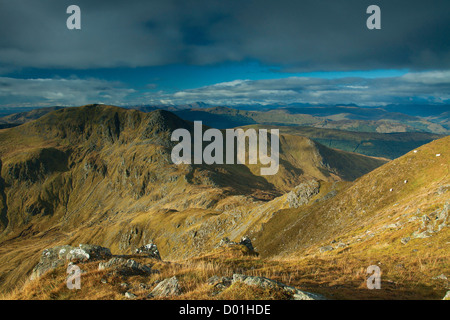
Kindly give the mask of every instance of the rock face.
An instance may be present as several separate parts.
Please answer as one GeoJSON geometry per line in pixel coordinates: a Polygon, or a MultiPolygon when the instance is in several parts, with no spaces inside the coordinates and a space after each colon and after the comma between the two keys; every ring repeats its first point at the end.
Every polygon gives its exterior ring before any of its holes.
{"type": "Polygon", "coordinates": [[[310,199],[315,195],[319,193],[320,188],[320,184],[316,180],[312,180],[307,182],[302,183],[295,187],[292,191],[288,193],[287,198],[287,202],[290,208],[297,208],[309,202],[310,199]]]}
{"type": "Polygon", "coordinates": [[[166,279],[161,282],[152,290],[151,295],[151,296],[158,297],[163,297],[176,296],[181,294],[181,290],[177,279],[174,275],[174,277],[166,279]]]}
{"type": "Polygon", "coordinates": [[[112,269],[119,274],[128,276],[131,275],[143,275],[151,273],[152,271],[150,267],[139,263],[131,259],[127,259],[120,257],[115,257],[105,262],[100,262],[98,270],[112,269]]]}
{"type": "Polygon", "coordinates": [[[156,259],[161,260],[161,258],[158,250],[156,244],[150,243],[148,244],[143,246],[136,249],[135,252],[136,254],[140,254],[148,257],[156,259]]]}
{"type": "Polygon", "coordinates": [[[269,288],[273,289],[276,288],[280,288],[285,291],[292,294],[292,300],[326,300],[326,298],[321,295],[302,291],[297,289],[294,287],[288,286],[284,284],[264,277],[248,276],[241,274],[233,274],[232,284],[237,282],[241,282],[247,285],[252,286],[256,286],[264,289],[269,288]]]}
{"type": "Polygon", "coordinates": [[[110,258],[112,255],[109,249],[96,245],[80,244],[78,248],[67,245],[54,247],[54,248],[45,249],[42,254],[39,263],[34,268],[30,278],[33,280],[39,277],[48,271],[64,265],[67,260],[74,263],[80,263],[110,258]]]}

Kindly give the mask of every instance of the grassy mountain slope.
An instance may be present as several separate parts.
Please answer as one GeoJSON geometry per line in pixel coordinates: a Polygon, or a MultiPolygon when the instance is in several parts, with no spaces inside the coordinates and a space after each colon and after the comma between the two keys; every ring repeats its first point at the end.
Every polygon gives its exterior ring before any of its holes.
{"type": "Polygon", "coordinates": [[[291,135],[281,136],[280,173],[271,177],[260,176],[258,165],[172,165],[170,158],[171,147],[170,136],[173,129],[182,128],[192,130],[192,123],[182,120],[170,112],[158,110],[148,113],[102,105],[90,105],[78,108],[66,108],[52,112],[36,120],[17,127],[0,131],[0,148],[1,170],[0,191],[1,255],[0,270],[3,290],[11,287],[30,272],[44,248],[61,244],[94,243],[109,247],[115,252],[129,252],[153,239],[164,256],[170,258],[189,257],[211,249],[225,236],[236,238],[244,235],[251,227],[259,225],[270,217],[274,208],[286,208],[286,195],[276,198],[301,182],[313,179],[322,180],[325,184],[354,179],[386,162],[385,160],[329,149],[306,138],[291,135]]]}
{"type": "MultiPolygon", "coordinates": [[[[243,226],[250,235],[260,257],[250,256],[241,247],[212,249],[209,253],[204,251],[195,258],[186,259],[178,258],[176,263],[169,261],[151,263],[160,273],[142,277],[133,277],[125,279],[139,299],[148,299],[146,290],[142,289],[141,282],[153,289],[156,280],[176,276],[181,284],[182,294],[174,298],[192,299],[287,299],[280,292],[260,290],[244,286],[232,286],[220,293],[206,281],[213,275],[229,276],[235,273],[267,277],[307,291],[318,293],[332,299],[442,299],[448,289],[448,282],[444,277],[450,273],[450,262],[448,246],[450,239],[448,212],[450,208],[450,177],[449,166],[450,136],[432,142],[378,168],[353,182],[320,182],[318,192],[297,208],[285,208],[286,195],[253,207],[245,219],[240,221],[236,211],[233,217],[237,226],[243,226]],[[368,290],[366,286],[367,268],[371,264],[381,268],[381,290],[368,290]],[[251,224],[250,219],[260,222],[251,224]]],[[[124,290],[119,284],[124,279],[110,278],[94,264],[83,267],[87,273],[82,291],[75,293],[65,288],[65,268],[61,267],[38,280],[26,283],[23,289],[17,289],[5,298],[90,299],[124,299],[124,290]],[[101,278],[108,278],[107,284],[101,284],[101,278]]],[[[175,224],[183,224],[183,213],[167,212],[154,222],[169,219],[175,224]]],[[[201,216],[196,209],[189,213],[190,225],[196,227],[195,219],[201,216]]],[[[219,219],[218,215],[211,212],[202,219],[219,219]]],[[[195,246],[195,236],[190,244],[195,246]]]]}
{"type": "Polygon", "coordinates": [[[443,123],[433,118],[427,119],[416,116],[412,116],[396,112],[388,112],[380,108],[365,108],[353,106],[319,106],[303,108],[297,107],[279,107],[276,108],[256,111],[235,109],[226,107],[219,107],[196,109],[188,109],[175,111],[175,113],[184,119],[191,120],[201,120],[207,125],[222,128],[227,128],[254,124],[291,126],[293,125],[361,132],[382,133],[409,132],[428,132],[438,134],[448,134],[448,130],[443,123]]]}
{"type": "Polygon", "coordinates": [[[411,150],[436,139],[442,138],[442,135],[420,132],[396,133],[382,134],[384,133],[359,132],[298,126],[272,126],[250,125],[243,128],[258,128],[263,127],[268,129],[273,128],[279,129],[281,134],[289,134],[307,137],[324,145],[330,148],[334,148],[350,152],[356,152],[360,154],[377,157],[382,157],[392,159],[402,156],[411,150]]]}

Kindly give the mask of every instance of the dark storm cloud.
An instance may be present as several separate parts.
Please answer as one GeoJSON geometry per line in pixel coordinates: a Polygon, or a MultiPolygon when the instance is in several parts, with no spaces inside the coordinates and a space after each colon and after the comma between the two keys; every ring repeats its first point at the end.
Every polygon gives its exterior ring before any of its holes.
{"type": "Polygon", "coordinates": [[[294,0],[290,1],[233,0],[159,1],[102,1],[0,0],[0,72],[14,68],[27,67],[48,68],[53,67],[70,69],[126,66],[130,67],[175,64],[206,64],[253,59],[269,64],[280,65],[287,71],[371,69],[380,68],[441,69],[450,68],[450,18],[450,2],[446,0],[414,1],[359,0],[341,1],[294,0]],[[72,4],[80,5],[82,13],[82,31],[69,31],[66,27],[66,7],[72,4]],[[372,4],[380,5],[382,12],[382,30],[367,30],[366,25],[366,8],[372,4]]]}

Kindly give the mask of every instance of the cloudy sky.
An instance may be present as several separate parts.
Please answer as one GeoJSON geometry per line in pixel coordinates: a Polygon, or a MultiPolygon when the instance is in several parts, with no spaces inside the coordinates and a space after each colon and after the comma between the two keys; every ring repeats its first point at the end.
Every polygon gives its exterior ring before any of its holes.
{"type": "Polygon", "coordinates": [[[338,104],[345,103],[374,106],[396,103],[450,103],[450,0],[417,1],[413,0],[350,0],[346,1],[304,0],[191,0],[176,1],[162,0],[95,1],[79,0],[0,0],[0,107],[23,106],[79,105],[98,102],[119,105],[154,104],[182,104],[200,101],[218,105],[296,103],[338,104]],[[73,3],[81,7],[81,30],[67,30],[67,7],[73,3]],[[381,30],[368,30],[366,8],[375,3],[381,8],[381,30]]]}

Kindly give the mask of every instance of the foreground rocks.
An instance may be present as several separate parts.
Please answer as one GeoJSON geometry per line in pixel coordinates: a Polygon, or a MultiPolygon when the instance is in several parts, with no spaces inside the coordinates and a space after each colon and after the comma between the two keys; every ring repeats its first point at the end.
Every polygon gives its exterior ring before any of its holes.
{"type": "Polygon", "coordinates": [[[259,287],[265,289],[273,289],[280,288],[288,293],[292,295],[292,300],[327,300],[324,296],[307,292],[302,291],[291,286],[286,285],[277,281],[262,277],[251,276],[247,276],[242,274],[233,274],[232,284],[240,282],[250,286],[254,286],[259,287]]]}
{"type": "Polygon", "coordinates": [[[106,259],[113,257],[109,249],[96,245],[80,244],[79,247],[73,247],[68,245],[60,246],[44,250],[41,256],[39,263],[33,269],[30,279],[33,280],[41,276],[48,271],[59,267],[63,265],[67,262],[79,263],[83,263],[91,261],[106,259]]]}
{"type": "Polygon", "coordinates": [[[111,269],[115,272],[121,275],[127,276],[136,275],[146,275],[152,273],[151,267],[146,265],[141,264],[132,259],[127,259],[120,257],[114,257],[108,261],[99,263],[99,270],[111,269]]]}
{"type": "Polygon", "coordinates": [[[177,279],[174,275],[174,277],[166,279],[159,283],[151,292],[149,296],[150,297],[165,297],[176,296],[181,294],[181,290],[177,279]]]}
{"type": "MultiPolygon", "coordinates": [[[[42,253],[39,263],[33,269],[30,279],[33,280],[38,278],[48,271],[55,269],[64,265],[68,262],[77,263],[84,263],[101,260],[107,260],[99,263],[99,268],[101,270],[110,268],[114,271],[123,275],[129,275],[148,274],[152,272],[151,267],[139,263],[131,259],[126,259],[125,256],[118,256],[114,257],[111,253],[110,249],[96,245],[85,244],[81,244],[77,247],[73,247],[68,245],[58,246],[53,248],[45,249],[42,253]]],[[[145,257],[161,260],[158,250],[155,244],[150,244],[137,249],[137,253],[145,257]]]]}
{"type": "Polygon", "coordinates": [[[248,276],[241,274],[233,274],[232,278],[224,277],[214,276],[208,279],[208,284],[219,290],[219,292],[214,292],[213,295],[216,295],[228,287],[236,283],[242,283],[249,286],[253,286],[258,287],[264,289],[280,289],[284,291],[290,295],[292,300],[327,300],[324,296],[299,290],[294,287],[286,285],[280,282],[263,277],[252,276],[248,276]]]}
{"type": "MultiPolygon", "coordinates": [[[[151,265],[138,262],[140,257],[132,256],[113,256],[108,248],[94,245],[81,244],[77,247],[65,245],[44,250],[39,262],[33,270],[32,279],[36,279],[48,271],[63,266],[67,263],[86,263],[98,260],[98,270],[107,270],[106,276],[99,281],[103,284],[110,285],[117,281],[116,274],[123,277],[134,276],[141,276],[145,277],[153,273],[158,273],[159,271],[153,270],[151,265]]],[[[282,290],[293,300],[324,300],[324,296],[303,291],[268,278],[238,274],[234,274],[230,277],[211,276],[206,282],[215,288],[211,295],[217,295],[234,284],[239,283],[264,289],[282,290]]],[[[130,285],[126,282],[122,282],[119,289],[126,299],[165,298],[176,297],[182,294],[182,290],[178,278],[174,276],[161,280],[157,280],[150,284],[142,282],[138,285],[130,285]]],[[[137,249],[134,253],[145,257],[161,260],[156,245],[150,244],[137,249]]],[[[243,245],[250,250],[254,250],[249,238],[245,237],[238,243],[232,242],[227,239],[222,240],[227,245],[243,245]]],[[[148,278],[142,278],[143,281],[148,281],[148,278]]],[[[146,263],[149,260],[143,259],[146,263]]]]}

